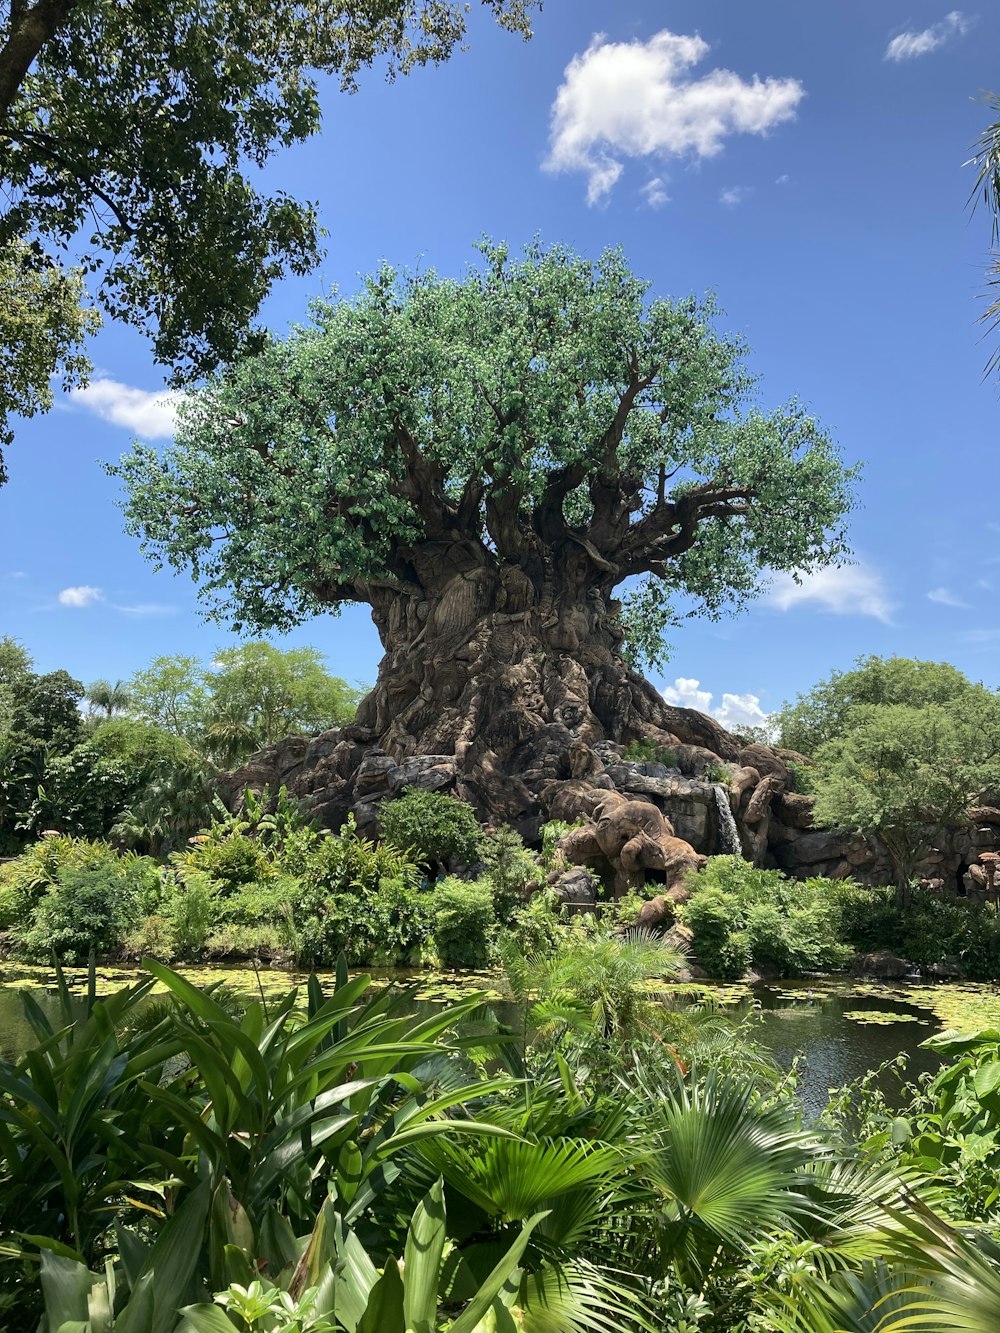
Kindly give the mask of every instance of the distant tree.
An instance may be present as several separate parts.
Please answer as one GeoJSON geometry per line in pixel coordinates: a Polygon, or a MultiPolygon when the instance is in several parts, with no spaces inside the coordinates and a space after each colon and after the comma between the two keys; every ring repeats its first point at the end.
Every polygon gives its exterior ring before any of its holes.
{"type": "MultiPolygon", "coordinates": [[[[96,299],[111,316],[151,331],[155,357],[180,379],[200,376],[256,340],[250,326],[270,286],[285,273],[305,273],[318,262],[320,234],[315,205],[257,189],[257,172],[278,149],[309,138],[320,128],[319,75],[333,75],[350,91],[360,71],[383,61],[390,76],[447,59],[465,37],[468,5],[458,0],[347,0],[341,4],[302,5],[290,0],[151,0],[144,4],[110,4],[100,0],[6,0],[0,7],[0,280],[0,295],[13,278],[18,301],[0,303],[0,446],[10,437],[9,411],[31,414],[49,405],[48,377],[56,373],[72,382],[87,368],[78,348],[95,317],[81,305],[79,274],[62,265],[61,254],[70,244],[82,253],[82,269],[100,275],[96,299]]],[[[483,0],[502,27],[528,35],[531,0],[483,0]]]]}
{"type": "Polygon", "coordinates": [[[897,703],[856,705],[850,716],[850,725],[842,735],[821,745],[816,753],[814,818],[818,824],[850,829],[879,838],[888,851],[895,870],[899,901],[905,902],[917,862],[928,851],[942,826],[964,822],[967,811],[986,789],[1000,781],[1000,703],[986,691],[968,691],[947,703],[927,702],[916,705],[897,703]]]}
{"type": "Polygon", "coordinates": [[[104,679],[99,679],[88,684],[85,690],[85,697],[92,714],[103,715],[105,719],[110,719],[116,715],[128,712],[132,706],[132,694],[127,684],[119,679],[112,683],[104,679]]]}
{"type": "Polygon", "coordinates": [[[157,657],[146,668],[135,675],[128,685],[136,715],[146,721],[184,739],[197,748],[201,740],[209,697],[206,682],[206,674],[196,657],[177,655],[157,657]]]}
{"type": "Polygon", "coordinates": [[[811,756],[825,742],[844,736],[852,725],[853,711],[864,705],[903,705],[917,709],[926,704],[946,705],[966,695],[994,697],[984,686],[973,683],[951,664],[895,657],[883,658],[872,656],[858,658],[856,667],[846,672],[836,671],[791,703],[786,703],[771,717],[770,722],[782,746],[811,756]]]}
{"type": "Polygon", "coordinates": [[[264,642],[251,642],[218,652],[208,669],[192,657],[160,657],[131,681],[130,690],[138,715],[187,741],[196,750],[222,766],[234,766],[254,750],[291,734],[310,734],[347,722],[353,717],[361,692],[326,671],[322,654],[310,647],[282,650],[264,642]]]}

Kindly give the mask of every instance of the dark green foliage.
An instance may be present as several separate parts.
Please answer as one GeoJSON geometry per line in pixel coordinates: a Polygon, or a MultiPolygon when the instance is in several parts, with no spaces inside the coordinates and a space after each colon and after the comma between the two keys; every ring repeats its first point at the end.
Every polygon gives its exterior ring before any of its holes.
{"type": "Polygon", "coordinates": [[[158,866],[142,857],[121,858],[99,845],[91,851],[70,856],[57,870],[53,880],[38,897],[28,927],[23,920],[19,924],[20,950],[28,957],[44,962],[53,955],[70,964],[84,962],[91,953],[106,955],[119,948],[127,931],[142,917],[156,910],[162,892],[158,866]]]}
{"type": "Polygon", "coordinates": [[[484,839],[482,846],[482,860],[485,867],[485,877],[492,891],[495,916],[500,925],[506,925],[522,906],[531,892],[543,883],[544,875],[537,857],[526,849],[522,838],[508,826],[501,826],[484,839]]]}
{"type": "Polygon", "coordinates": [[[969,980],[986,981],[1000,978],[1000,920],[992,906],[950,896],[943,898],[920,889],[914,889],[905,908],[899,905],[894,891],[888,888],[854,889],[844,897],[842,925],[844,939],[859,951],[868,952],[884,948],[923,968],[940,963],[957,963],[969,980]]]}
{"type": "Polygon", "coordinates": [[[681,917],[693,932],[693,946],[700,964],[710,975],[735,980],[751,967],[765,968],[784,976],[799,975],[804,970],[843,966],[851,952],[842,942],[841,921],[845,892],[844,882],[817,878],[797,882],[776,871],[759,870],[737,856],[712,857],[701,874],[691,877],[692,898],[682,906],[681,917]]]}
{"type": "MultiPolygon", "coordinates": [[[[0,181],[4,203],[0,216],[2,339],[13,367],[0,385],[0,442],[7,431],[7,414],[47,408],[49,378],[85,373],[76,345],[94,321],[81,308],[80,273],[61,262],[68,245],[81,256],[87,276],[97,275],[95,297],[110,315],[149,332],[156,358],[181,378],[195,378],[263,341],[254,319],[271,285],[285,273],[305,274],[319,261],[321,233],[314,204],[259,190],[260,170],[278,149],[308,139],[320,126],[319,83],[328,74],[353,91],[359,72],[384,61],[393,75],[448,58],[466,33],[466,5],[448,0],[366,0],[308,10],[291,3],[247,4],[236,13],[225,4],[178,2],[108,7],[84,1],[0,8],[0,181]]],[[[528,0],[486,0],[501,26],[529,35],[528,0]]]]}
{"type": "Polygon", "coordinates": [[[432,867],[457,862],[470,866],[479,859],[482,849],[482,832],[474,811],[469,804],[444,793],[407,787],[399,798],[382,804],[379,819],[384,841],[401,851],[408,851],[419,861],[432,867]]]}
{"type": "Polygon", "coordinates": [[[434,941],[441,964],[447,967],[483,968],[490,962],[491,936],[495,921],[493,898],[490,885],[483,881],[465,881],[452,877],[439,882],[434,889],[432,911],[434,941]]]}

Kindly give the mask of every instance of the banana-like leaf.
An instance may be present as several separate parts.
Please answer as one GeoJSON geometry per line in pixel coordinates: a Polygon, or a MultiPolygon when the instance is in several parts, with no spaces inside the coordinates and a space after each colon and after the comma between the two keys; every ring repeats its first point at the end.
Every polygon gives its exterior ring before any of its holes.
{"type": "Polygon", "coordinates": [[[407,1333],[403,1309],[404,1293],[402,1279],[397,1261],[389,1254],[381,1276],[371,1290],[365,1312],[357,1326],[356,1333],[407,1333]]]}
{"type": "Polygon", "coordinates": [[[437,1313],[439,1280],[446,1239],[446,1213],[443,1189],[443,1180],[439,1179],[417,1207],[410,1222],[404,1250],[404,1317],[407,1333],[434,1333],[437,1313]]]}

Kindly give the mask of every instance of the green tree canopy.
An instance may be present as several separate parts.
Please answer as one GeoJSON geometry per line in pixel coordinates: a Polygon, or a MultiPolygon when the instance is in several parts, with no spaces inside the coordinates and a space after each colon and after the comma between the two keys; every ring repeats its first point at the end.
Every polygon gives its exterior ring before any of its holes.
{"type": "Polygon", "coordinates": [[[860,704],[853,709],[846,733],[822,745],[816,753],[814,818],[821,825],[847,828],[879,837],[891,855],[901,892],[910,884],[916,864],[942,826],[960,822],[984,790],[1000,781],[1000,702],[987,691],[971,689],[947,702],[860,704]]]}
{"type": "Polygon", "coordinates": [[[7,480],[2,451],[14,438],[9,418],[14,414],[29,418],[52,407],[54,378],[66,389],[85,383],[91,367],[84,349],[86,336],[99,325],[99,316],[84,304],[83,280],[78,270],[67,270],[44,254],[38,243],[29,245],[13,237],[0,241],[0,484],[7,480]]]}
{"type": "MultiPolygon", "coordinates": [[[[278,149],[309,138],[320,126],[318,76],[331,74],[352,91],[359,71],[381,61],[390,76],[448,58],[465,37],[468,5],[457,0],[357,0],[327,5],[249,0],[238,5],[215,0],[152,0],[145,4],[110,4],[100,0],[0,0],[0,297],[0,329],[0,445],[8,431],[6,413],[31,414],[48,406],[53,373],[72,383],[86,367],[78,346],[95,318],[82,306],[79,274],[64,268],[60,256],[68,245],[80,251],[84,270],[99,274],[96,299],[111,316],[151,331],[155,356],[180,379],[197,377],[244,348],[255,313],[273,282],[286,273],[305,273],[318,261],[320,233],[314,204],[259,190],[254,175],[278,149]]],[[[531,0],[482,0],[503,27],[528,35],[531,0]]]]}
{"type": "Polygon", "coordinates": [[[361,692],[326,671],[322,654],[310,647],[282,650],[264,642],[251,642],[219,651],[207,667],[191,656],[160,657],[133,678],[128,690],[137,716],[187,741],[196,750],[223,765],[234,765],[254,750],[292,734],[310,734],[338,725],[352,718],[361,692]]]}
{"type": "Polygon", "coordinates": [[[717,332],[712,301],[653,299],[616,250],[592,262],[563,247],[530,246],[518,260],[504,246],[482,243],[482,263],[459,282],[427,271],[408,275],[383,267],[354,298],[316,303],[310,323],[244,359],[196,394],[183,410],[176,444],[161,455],[138,443],[113,471],[125,481],[127,522],[151,557],[194,572],[213,616],[250,627],[287,629],[319,611],[353,601],[372,603],[383,637],[392,631],[395,598],[438,598],[457,570],[499,570],[509,611],[521,600],[608,598],[616,586],[638,578],[639,637],[653,644],[677,592],[712,617],[758,594],[763,570],[808,570],[842,555],[852,475],[815,419],[797,403],[768,413],[754,405],[741,340],[717,332]]]}
{"type": "Polygon", "coordinates": [[[791,703],[785,703],[772,719],[781,745],[811,756],[824,743],[843,736],[866,715],[854,712],[862,705],[899,705],[917,709],[929,704],[948,705],[967,696],[971,699],[994,698],[984,686],[973,683],[955,667],[947,663],[895,657],[885,658],[872,655],[858,658],[856,667],[846,672],[836,671],[791,703]]]}

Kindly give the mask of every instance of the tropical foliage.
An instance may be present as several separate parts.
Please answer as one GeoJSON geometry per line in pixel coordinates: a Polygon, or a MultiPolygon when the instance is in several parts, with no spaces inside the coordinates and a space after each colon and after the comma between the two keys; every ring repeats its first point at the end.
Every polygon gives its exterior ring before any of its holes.
{"type": "MultiPolygon", "coordinates": [[[[70,994],[60,972],[61,1012],[53,1021],[27,999],[36,1045],[14,1063],[0,1063],[4,1099],[0,1133],[0,1295],[6,1326],[58,1329],[316,1333],[631,1333],[662,1328],[710,1333],[895,1333],[909,1327],[988,1329],[1000,1308],[1000,1253],[985,1234],[975,1239],[954,1226],[963,1205],[953,1143],[995,1139],[1000,1123],[1000,1034],[938,1043],[955,1061],[886,1126],[877,1102],[862,1106],[845,1094],[828,1129],[804,1127],[790,1090],[761,1069],[720,1071],[726,1056],[691,1064],[691,1049],[674,1042],[650,1061],[642,1021],[630,1033],[601,1012],[519,1037],[497,1026],[475,996],[417,1017],[406,993],[372,992],[367,976],[349,979],[342,963],[332,992],[316,981],[276,1002],[226,1000],[151,962],[149,978],[106,999],[70,994]],[[606,1054],[597,1078],[590,1063],[598,1046],[606,1054]]],[[[974,1179],[990,1190],[989,1166],[974,1179]]]]}

